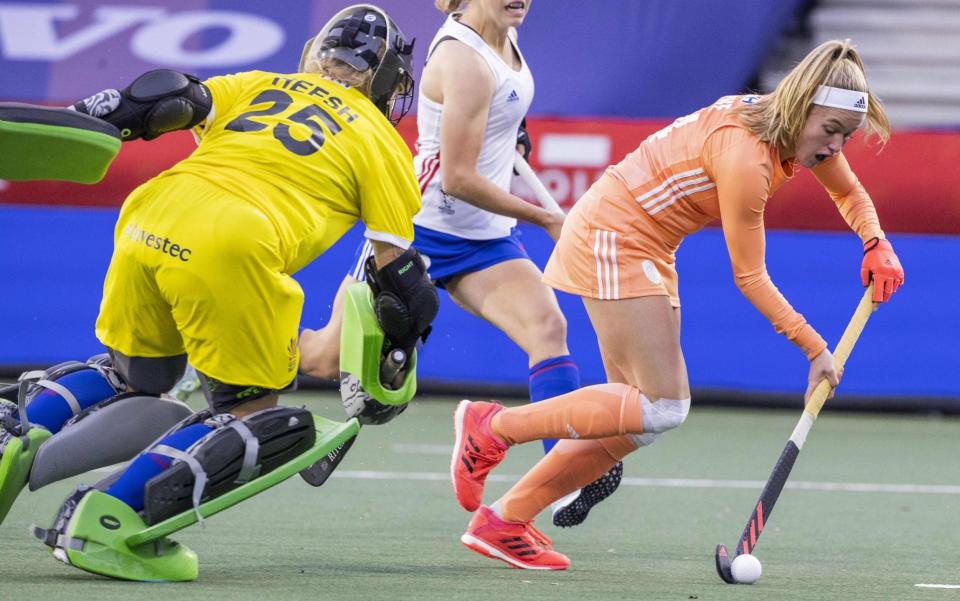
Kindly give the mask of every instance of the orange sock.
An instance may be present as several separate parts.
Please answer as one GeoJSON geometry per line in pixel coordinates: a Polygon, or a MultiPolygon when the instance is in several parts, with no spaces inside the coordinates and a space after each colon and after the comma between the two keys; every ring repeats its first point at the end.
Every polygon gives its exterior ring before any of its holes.
{"type": "Polygon", "coordinates": [[[609,438],[590,440],[562,440],[499,500],[502,517],[508,521],[530,521],[550,504],[568,494],[591,483],[603,475],[625,456],[638,447],[630,436],[618,436],[609,438]]]}
{"type": "Polygon", "coordinates": [[[642,410],[639,389],[625,384],[612,383],[591,386],[533,404],[506,409],[495,415],[490,422],[491,431],[509,445],[550,438],[565,439],[577,438],[586,439],[607,438],[631,433],[638,434],[643,432],[642,410]]]}

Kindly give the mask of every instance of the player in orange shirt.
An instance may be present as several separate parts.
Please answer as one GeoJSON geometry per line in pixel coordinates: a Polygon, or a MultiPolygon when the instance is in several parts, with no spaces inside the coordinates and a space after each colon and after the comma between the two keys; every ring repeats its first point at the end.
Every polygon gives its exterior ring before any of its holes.
{"type": "Polygon", "coordinates": [[[462,506],[472,505],[482,494],[485,478],[512,445],[548,437],[565,439],[492,506],[480,506],[460,541],[473,550],[524,569],[567,569],[570,559],[552,549],[550,541],[533,527],[532,519],[550,503],[598,477],[631,451],[654,442],[662,433],[681,425],[689,410],[691,393],[679,341],[680,316],[674,253],[684,237],[720,218],[738,288],[773,325],[804,352],[810,362],[806,399],[821,378],[836,386],[840,377],[823,337],[782,297],[766,272],[763,214],[768,198],[802,166],[811,170],[831,196],[845,220],[865,244],[861,275],[865,287],[873,279],[875,302],[886,302],[903,281],[903,270],[880,226],[872,201],[851,170],[840,149],[860,127],[886,141],[890,127],[881,103],[870,95],[862,61],[849,41],[830,41],[816,48],[767,96],[727,96],[653,134],[621,162],[609,168],[571,210],[545,272],[545,281],[555,288],[581,295],[597,335],[608,383],[584,388],[534,405],[507,409],[498,404],[462,401],[455,414],[456,443],[450,467],[455,493],[462,506]]]}

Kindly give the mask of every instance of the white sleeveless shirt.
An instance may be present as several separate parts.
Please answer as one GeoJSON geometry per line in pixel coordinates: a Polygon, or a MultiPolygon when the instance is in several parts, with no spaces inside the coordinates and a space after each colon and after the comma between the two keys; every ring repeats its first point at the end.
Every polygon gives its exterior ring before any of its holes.
{"type": "MultiPolygon", "coordinates": [[[[495,77],[496,85],[489,109],[486,127],[477,161],[477,172],[504,190],[509,192],[515,153],[518,128],[530,105],[534,94],[534,81],[526,62],[516,45],[510,41],[521,62],[521,69],[517,72],[509,65],[472,29],[460,23],[451,14],[437,33],[428,51],[428,60],[439,42],[453,38],[472,48],[483,58],[495,77]]],[[[419,92],[417,121],[419,134],[414,165],[419,179],[422,195],[422,209],[413,219],[416,225],[463,238],[475,240],[487,240],[507,236],[516,224],[516,219],[487,211],[443,192],[440,150],[440,124],[443,105],[425,97],[421,88],[419,92]]]]}

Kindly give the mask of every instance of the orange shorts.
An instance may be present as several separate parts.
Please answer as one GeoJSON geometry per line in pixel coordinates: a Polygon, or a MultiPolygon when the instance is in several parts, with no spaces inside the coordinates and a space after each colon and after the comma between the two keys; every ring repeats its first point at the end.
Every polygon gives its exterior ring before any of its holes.
{"type": "Polygon", "coordinates": [[[561,234],[544,272],[544,282],[556,289],[584,297],[606,300],[613,300],[651,296],[668,296],[674,307],[680,307],[674,250],[664,240],[665,236],[658,225],[639,207],[627,188],[614,178],[605,174],[578,200],[566,219],[561,234]]]}

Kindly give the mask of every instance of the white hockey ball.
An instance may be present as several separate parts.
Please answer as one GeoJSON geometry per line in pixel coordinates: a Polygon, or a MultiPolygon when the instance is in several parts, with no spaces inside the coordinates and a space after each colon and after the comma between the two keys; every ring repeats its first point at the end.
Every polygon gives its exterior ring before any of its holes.
{"type": "Polygon", "coordinates": [[[760,561],[754,556],[750,554],[741,554],[734,559],[731,565],[731,571],[733,576],[737,583],[748,584],[753,584],[760,578],[762,571],[762,567],[760,561]]]}

